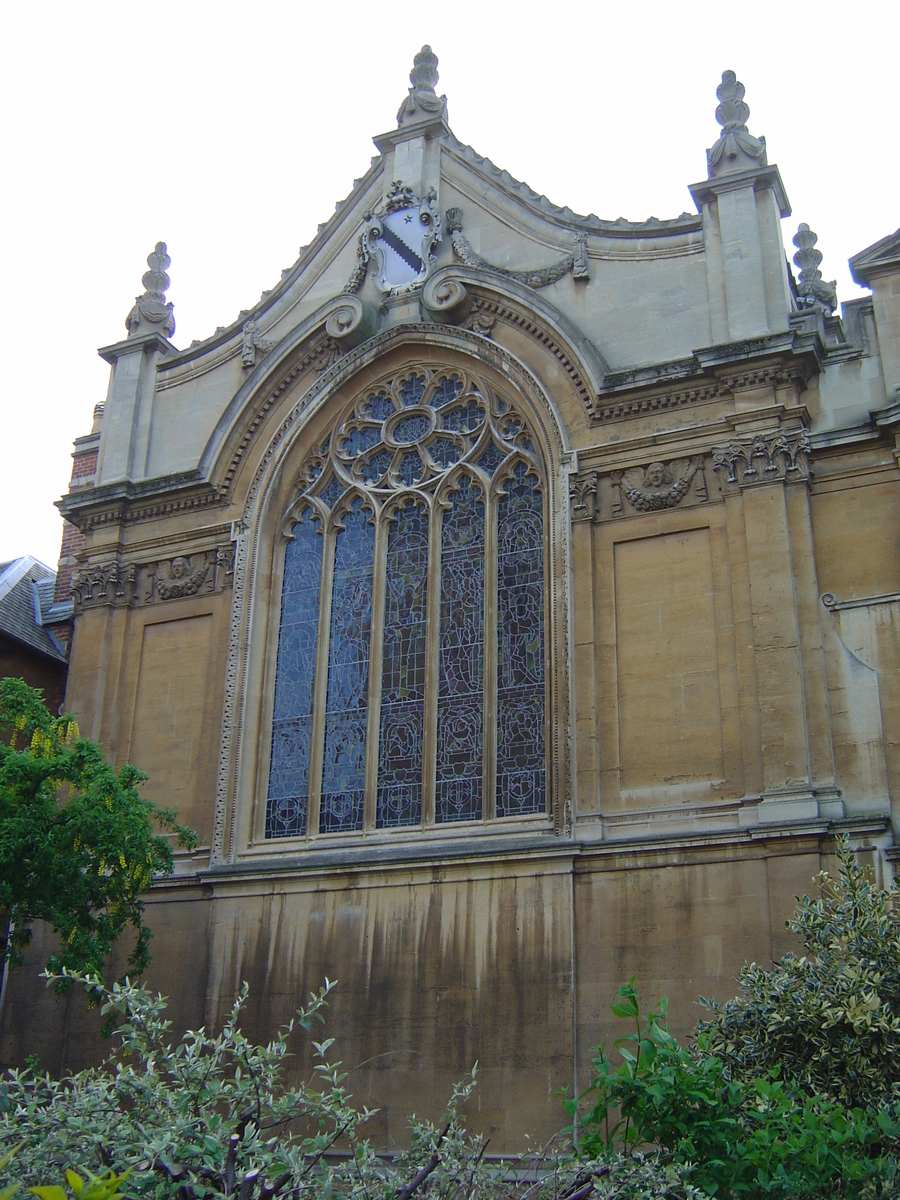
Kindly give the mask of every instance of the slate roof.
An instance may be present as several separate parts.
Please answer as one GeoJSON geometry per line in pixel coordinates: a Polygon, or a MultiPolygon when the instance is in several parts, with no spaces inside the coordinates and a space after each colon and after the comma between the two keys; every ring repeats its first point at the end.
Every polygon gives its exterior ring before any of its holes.
{"type": "Polygon", "coordinates": [[[58,611],[53,611],[54,571],[31,556],[25,556],[0,565],[0,632],[56,661],[66,662],[65,650],[44,623],[47,619],[64,620],[70,615],[70,606],[56,606],[58,611]]]}

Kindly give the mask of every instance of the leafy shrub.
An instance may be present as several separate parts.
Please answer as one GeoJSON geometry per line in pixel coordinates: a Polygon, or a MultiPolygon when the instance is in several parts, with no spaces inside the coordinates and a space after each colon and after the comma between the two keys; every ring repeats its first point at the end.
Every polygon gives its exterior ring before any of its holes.
{"type": "Polygon", "coordinates": [[[723,1004],[706,1001],[713,1018],[698,1027],[710,1052],[721,1059],[732,1079],[748,1080],[776,1065],[783,1080],[851,1107],[869,1107],[900,1096],[900,915],[897,904],[900,888],[884,891],[875,885],[871,873],[858,864],[846,840],[838,842],[839,879],[833,880],[825,871],[819,876],[820,897],[803,896],[788,927],[803,940],[804,955],[787,954],[770,971],[753,964],[744,967],[739,979],[741,995],[723,1004]]]}
{"type": "MultiPolygon", "coordinates": [[[[475,1084],[474,1074],[455,1088],[440,1126],[413,1118],[409,1151],[392,1159],[377,1155],[362,1134],[371,1111],[353,1106],[340,1065],[329,1061],[332,1040],[313,1043],[318,1059],[311,1079],[297,1087],[286,1087],[282,1077],[292,1035],[320,1021],[332,985],[328,981],[291,1022],[264,1047],[250,1043],[237,1023],[248,992],[245,986],[219,1035],[194,1030],[172,1045],[163,1000],[128,982],[107,987],[93,976],[77,980],[94,991],[104,1016],[118,1021],[107,1062],[56,1081],[28,1070],[11,1072],[0,1088],[0,1151],[19,1145],[15,1166],[24,1185],[44,1185],[75,1161],[96,1172],[131,1170],[127,1192],[138,1200],[203,1200],[226,1197],[230,1200],[327,1200],[339,1196],[354,1200],[412,1200],[413,1195],[434,1200],[622,1200],[626,1197],[666,1200],[704,1200],[678,1164],[662,1162],[658,1155],[611,1155],[596,1163],[577,1159],[563,1141],[513,1163],[493,1164],[485,1160],[486,1142],[466,1132],[462,1109],[475,1084]]],[[[42,1200],[64,1200],[55,1194],[42,1200]]]]}

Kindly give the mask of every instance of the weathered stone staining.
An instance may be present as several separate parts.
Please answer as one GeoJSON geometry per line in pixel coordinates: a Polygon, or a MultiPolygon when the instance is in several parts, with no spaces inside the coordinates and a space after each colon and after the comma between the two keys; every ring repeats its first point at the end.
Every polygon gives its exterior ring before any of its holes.
{"type": "MultiPolygon", "coordinates": [[[[697,995],[726,995],[744,959],[765,960],[787,948],[782,923],[843,830],[891,874],[900,825],[900,230],[854,256],[852,271],[873,294],[838,307],[811,230],[800,224],[792,273],[780,232],[791,206],[733,72],[722,75],[707,178],[690,186],[697,213],[640,221],[581,216],[552,204],[452,136],[431,48],[421,49],[395,127],[375,139],[379,154],[288,272],[233,324],[182,351],[173,346],[165,245],[155,249],[124,340],[101,351],[112,371],[94,474],[77,478],[60,507],[84,537],[73,585],[76,617],[66,706],[115,758],[149,770],[148,795],[174,805],[202,842],[148,898],[155,953],[150,983],[174,998],[179,1023],[215,1027],[248,978],[253,1033],[265,1037],[325,975],[341,982],[328,1018],[358,1093],[381,1110],[371,1137],[388,1147],[403,1141],[407,1113],[439,1110],[455,1078],[480,1061],[478,1123],[500,1153],[558,1128],[554,1088],[573,1087],[590,1048],[608,1037],[603,1015],[618,983],[634,973],[652,995],[667,994],[676,1025],[692,1026],[697,995]]],[[[14,977],[0,1055],[60,1060],[55,997],[14,977]]]]}

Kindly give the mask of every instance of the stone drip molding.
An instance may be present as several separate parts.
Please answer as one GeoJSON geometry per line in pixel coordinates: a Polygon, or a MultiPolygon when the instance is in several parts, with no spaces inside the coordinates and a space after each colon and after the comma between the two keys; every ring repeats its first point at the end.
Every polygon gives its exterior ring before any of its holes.
{"type": "Polygon", "coordinates": [[[234,549],[229,543],[206,551],[177,555],[171,558],[147,563],[115,562],[92,566],[76,573],[72,581],[74,608],[76,615],[88,609],[101,607],[136,608],[194,596],[217,594],[232,585],[234,549]]]}
{"type": "Polygon", "coordinates": [[[709,492],[706,477],[707,456],[701,455],[654,461],[645,465],[603,472],[589,470],[570,477],[571,516],[573,522],[586,521],[597,523],[613,519],[670,510],[682,505],[686,507],[708,502],[709,492]]]}
{"type": "Polygon", "coordinates": [[[582,232],[576,234],[574,251],[556,263],[545,267],[522,270],[512,270],[494,265],[475,253],[462,232],[462,210],[458,206],[445,210],[446,227],[450,235],[452,248],[456,259],[469,268],[483,270],[532,288],[541,288],[557,282],[571,272],[575,280],[587,281],[590,277],[587,249],[587,235],[582,232]]]}
{"type": "Polygon", "coordinates": [[[795,433],[760,434],[749,440],[733,441],[714,449],[712,467],[722,478],[723,487],[742,489],[772,482],[809,481],[811,444],[808,430],[803,430],[795,433]]]}

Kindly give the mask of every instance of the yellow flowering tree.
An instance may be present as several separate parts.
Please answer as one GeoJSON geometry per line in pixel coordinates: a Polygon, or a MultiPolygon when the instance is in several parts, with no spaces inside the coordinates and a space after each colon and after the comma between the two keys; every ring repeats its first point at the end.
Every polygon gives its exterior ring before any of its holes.
{"type": "Polygon", "coordinates": [[[116,940],[130,926],[136,934],[129,964],[139,972],[148,964],[150,931],[142,925],[142,896],[154,876],[172,873],[172,840],[185,847],[195,843],[195,832],[177,824],[174,810],[158,807],[139,793],[138,785],[147,777],[133,766],[110,767],[97,744],[80,736],[77,724],[68,716],[52,717],[39,693],[18,679],[0,679],[0,913],[5,916],[9,931],[0,965],[5,980],[9,967],[21,962],[35,920],[47,921],[59,935],[60,945],[47,964],[50,970],[101,974],[116,940]]]}

